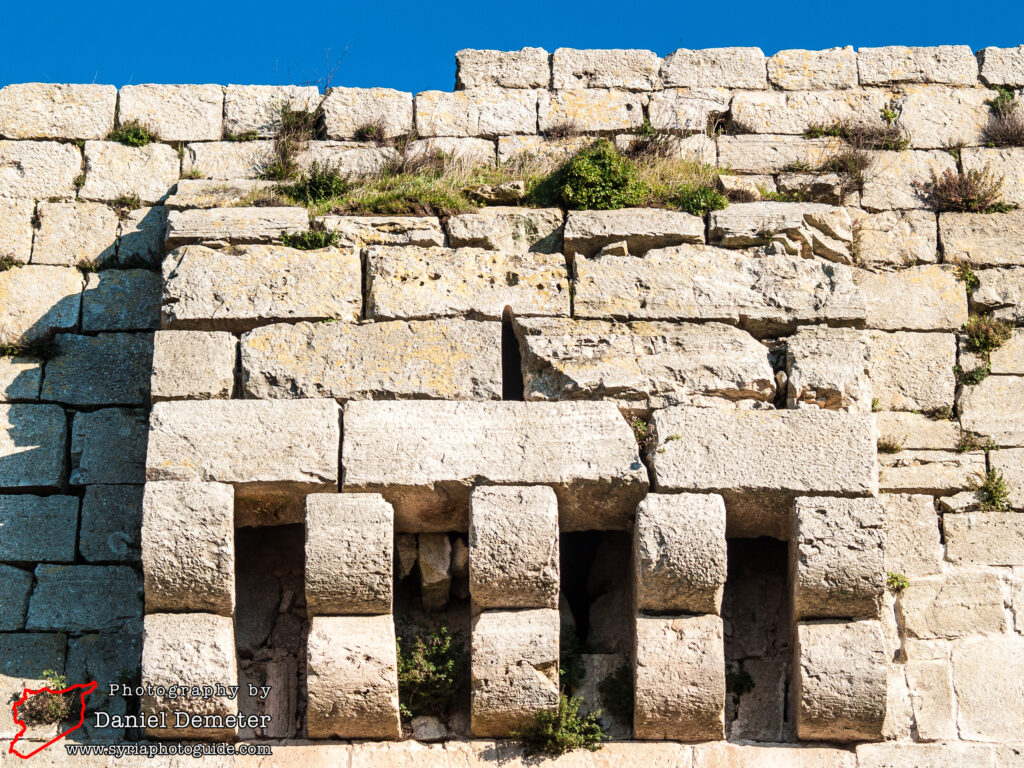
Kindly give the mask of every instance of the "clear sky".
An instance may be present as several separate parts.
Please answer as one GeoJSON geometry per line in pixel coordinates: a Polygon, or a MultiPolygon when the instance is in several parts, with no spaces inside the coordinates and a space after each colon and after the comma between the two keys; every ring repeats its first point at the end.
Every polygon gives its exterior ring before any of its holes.
{"type": "Polygon", "coordinates": [[[592,48],[647,48],[664,55],[680,47],[760,46],[768,55],[782,48],[823,48],[841,46],[968,44],[976,49],[990,45],[1011,46],[1024,43],[1024,0],[988,0],[984,2],[924,2],[920,0],[822,0],[785,3],[777,0],[706,0],[702,2],[538,0],[431,2],[424,0],[303,1],[144,0],[140,2],[87,2],[0,0],[0,84],[25,81],[125,83],[165,82],[198,83],[322,84],[330,74],[332,85],[391,87],[415,92],[430,89],[451,90],[454,84],[454,52],[465,47],[511,50],[526,46],[592,48]]]}

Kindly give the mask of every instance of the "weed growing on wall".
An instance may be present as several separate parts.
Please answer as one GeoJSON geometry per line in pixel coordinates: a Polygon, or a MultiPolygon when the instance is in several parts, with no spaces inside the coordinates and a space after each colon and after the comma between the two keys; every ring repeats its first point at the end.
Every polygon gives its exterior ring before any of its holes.
{"type": "Polygon", "coordinates": [[[559,695],[557,711],[540,711],[535,714],[534,720],[529,726],[511,735],[522,743],[528,755],[542,754],[553,755],[560,755],[579,749],[597,751],[606,737],[597,719],[600,715],[600,710],[581,716],[580,709],[583,699],[568,696],[563,693],[559,695]]]}
{"type": "Polygon", "coordinates": [[[962,328],[964,346],[967,351],[986,355],[1002,346],[1012,337],[1014,328],[1012,324],[986,315],[975,314],[970,316],[962,328]]]}
{"type": "Polygon", "coordinates": [[[282,243],[287,247],[302,250],[315,250],[339,245],[339,237],[337,232],[330,231],[321,225],[314,224],[309,230],[293,233],[284,233],[281,237],[282,243]]]}
{"type": "Polygon", "coordinates": [[[914,184],[915,188],[933,210],[941,212],[1001,213],[1017,209],[1016,205],[1001,201],[1003,178],[996,176],[987,166],[982,169],[974,169],[956,172],[947,169],[941,176],[933,176],[933,180],[926,184],[918,182],[914,184]]]}
{"type": "Polygon", "coordinates": [[[273,140],[272,149],[272,159],[261,169],[260,178],[269,180],[284,181],[298,177],[300,170],[298,159],[300,154],[314,137],[318,115],[312,112],[293,110],[286,104],[282,107],[280,124],[273,140]]]}
{"type": "Polygon", "coordinates": [[[958,384],[968,386],[973,386],[979,384],[987,378],[991,372],[990,364],[986,363],[971,369],[965,370],[959,365],[954,365],[954,374],[958,384]]]}
{"type": "Polygon", "coordinates": [[[985,145],[991,147],[1024,147],[1024,111],[1014,97],[1013,92],[997,85],[996,90],[997,95],[986,103],[990,106],[990,113],[986,124],[982,132],[982,140],[985,145]]]}
{"type": "Polygon", "coordinates": [[[910,585],[909,579],[901,573],[893,572],[887,572],[886,585],[888,590],[895,594],[899,594],[905,591],[910,585]]]}
{"type": "MultiPolygon", "coordinates": [[[[23,721],[28,725],[38,725],[59,723],[68,717],[72,708],[73,698],[72,694],[63,694],[42,693],[29,697],[18,709],[18,713],[23,721]]],[[[52,690],[61,690],[67,687],[66,678],[53,670],[44,670],[43,675],[46,687],[52,690]]]]}
{"type": "Polygon", "coordinates": [[[141,147],[160,140],[155,132],[145,126],[137,120],[131,120],[121,125],[109,132],[106,138],[108,141],[117,142],[127,146],[136,147],[141,147]]]}
{"type": "Polygon", "coordinates": [[[397,639],[397,656],[400,711],[406,719],[422,715],[447,718],[468,679],[469,654],[459,633],[450,633],[445,625],[430,630],[425,624],[420,623],[400,629],[397,639]]]}
{"type": "Polygon", "coordinates": [[[902,441],[890,436],[882,436],[877,442],[877,452],[884,454],[893,454],[901,452],[906,438],[902,441]]]}
{"type": "Polygon", "coordinates": [[[1009,501],[1010,489],[1001,472],[991,468],[983,475],[978,475],[971,479],[969,486],[970,490],[974,491],[979,502],[979,508],[984,511],[1005,511],[1009,509],[1009,501]]]}
{"type": "Polygon", "coordinates": [[[972,295],[980,286],[980,281],[976,274],[969,263],[965,261],[959,261],[955,263],[955,275],[958,280],[964,283],[967,293],[972,295]]]}

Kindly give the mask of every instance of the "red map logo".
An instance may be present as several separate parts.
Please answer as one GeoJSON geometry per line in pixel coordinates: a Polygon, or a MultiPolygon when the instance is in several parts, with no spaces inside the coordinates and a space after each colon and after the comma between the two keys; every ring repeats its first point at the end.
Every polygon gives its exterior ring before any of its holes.
{"type": "Polygon", "coordinates": [[[55,690],[45,687],[36,690],[25,688],[19,700],[12,704],[12,711],[14,722],[21,727],[9,747],[9,752],[21,758],[26,759],[32,756],[81,727],[83,725],[86,713],[85,704],[85,697],[96,689],[97,685],[96,680],[89,683],[78,684],[59,690],[55,690]],[[27,724],[18,717],[18,707],[25,703],[31,696],[42,694],[65,695],[79,689],[80,698],[79,717],[77,724],[54,737],[26,754],[16,751],[16,744],[27,729],[27,724]]]}

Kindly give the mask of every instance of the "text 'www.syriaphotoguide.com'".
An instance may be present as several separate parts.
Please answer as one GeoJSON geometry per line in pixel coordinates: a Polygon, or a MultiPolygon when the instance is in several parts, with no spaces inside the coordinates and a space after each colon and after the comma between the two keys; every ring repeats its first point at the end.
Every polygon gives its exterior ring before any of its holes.
{"type": "Polygon", "coordinates": [[[140,743],[138,744],[65,744],[67,755],[82,756],[103,756],[116,758],[141,756],[145,757],[184,756],[199,758],[209,756],[272,756],[271,745],[261,744],[202,743],[140,743]]]}

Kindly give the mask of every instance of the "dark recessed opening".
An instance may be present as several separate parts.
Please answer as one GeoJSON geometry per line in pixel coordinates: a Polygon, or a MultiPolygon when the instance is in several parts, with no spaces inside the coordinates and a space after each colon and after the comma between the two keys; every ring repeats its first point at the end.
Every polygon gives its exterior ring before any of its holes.
{"type": "Polygon", "coordinates": [[[502,399],[506,401],[524,401],[524,385],[521,364],[521,355],[512,320],[512,313],[510,308],[506,306],[502,317],[501,340],[502,399]]]}

